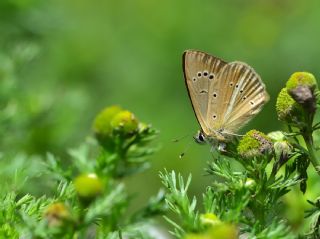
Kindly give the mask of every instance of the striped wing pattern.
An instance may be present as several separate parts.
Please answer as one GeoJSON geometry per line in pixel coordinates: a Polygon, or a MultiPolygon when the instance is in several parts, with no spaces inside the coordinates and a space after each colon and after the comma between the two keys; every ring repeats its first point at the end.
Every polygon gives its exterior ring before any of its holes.
{"type": "Polygon", "coordinates": [[[212,122],[208,125],[211,129],[218,130],[223,129],[227,133],[233,133],[239,130],[243,126],[262,109],[262,106],[270,99],[265,89],[265,86],[257,73],[251,67],[244,63],[240,62],[233,62],[228,64],[223,68],[219,72],[217,76],[217,85],[211,85],[212,89],[211,92],[219,92],[220,97],[213,97],[209,98],[209,102],[207,114],[207,122],[212,122]]]}
{"type": "Polygon", "coordinates": [[[194,111],[201,127],[206,136],[214,138],[218,132],[222,135],[234,134],[236,132],[261,110],[263,105],[269,100],[269,96],[259,75],[251,67],[244,63],[240,62],[235,62],[227,63],[220,59],[198,51],[189,50],[184,53],[183,59],[185,80],[194,111]]]}

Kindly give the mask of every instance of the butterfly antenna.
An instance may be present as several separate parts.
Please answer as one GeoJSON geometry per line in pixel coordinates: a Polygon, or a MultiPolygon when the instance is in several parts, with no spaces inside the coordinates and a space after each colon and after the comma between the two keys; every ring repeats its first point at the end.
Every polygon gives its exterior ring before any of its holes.
{"type": "Polygon", "coordinates": [[[179,156],[180,159],[183,158],[186,153],[190,148],[190,146],[193,141],[193,139],[191,142],[191,139],[185,147],[183,151],[179,156]]]}
{"type": "Polygon", "coordinates": [[[243,137],[245,135],[231,133],[225,132],[225,134],[232,135],[232,136],[236,136],[243,137]]]}
{"type": "Polygon", "coordinates": [[[179,138],[171,140],[173,141],[171,142],[175,142],[175,143],[180,141],[186,138],[186,137],[190,137],[192,135],[188,134],[186,135],[185,135],[179,138]]]}

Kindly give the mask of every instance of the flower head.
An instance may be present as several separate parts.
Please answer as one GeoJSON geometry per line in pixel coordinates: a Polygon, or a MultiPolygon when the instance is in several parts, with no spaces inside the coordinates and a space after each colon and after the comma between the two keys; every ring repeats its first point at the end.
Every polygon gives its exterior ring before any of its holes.
{"type": "Polygon", "coordinates": [[[281,157],[279,156],[283,157],[287,157],[291,152],[292,154],[293,148],[293,146],[286,140],[281,140],[283,141],[278,141],[274,143],[274,148],[276,156],[281,157]]]}
{"type": "Polygon", "coordinates": [[[120,112],[114,116],[111,122],[111,126],[116,130],[126,135],[129,134],[131,134],[137,131],[138,127],[138,121],[134,115],[134,114],[129,111],[122,111],[120,112]]]}
{"type": "Polygon", "coordinates": [[[48,225],[51,227],[62,226],[66,221],[70,221],[71,217],[70,211],[69,210],[64,203],[60,202],[55,202],[57,203],[50,204],[47,208],[44,213],[44,216],[48,222],[48,225]]]}
{"type": "Polygon", "coordinates": [[[102,146],[107,149],[110,150],[114,149],[117,141],[118,137],[125,139],[132,136],[133,134],[138,133],[140,125],[134,114],[129,111],[123,109],[118,106],[111,106],[106,108],[97,115],[94,121],[93,126],[94,131],[97,139],[102,146]]]}
{"type": "Polygon", "coordinates": [[[286,87],[291,97],[308,112],[313,114],[316,110],[316,98],[315,91],[317,88],[317,82],[315,78],[311,73],[305,72],[297,72],[293,74],[292,74],[288,81],[287,82],[286,87]]]}
{"type": "Polygon", "coordinates": [[[234,239],[238,238],[238,232],[237,227],[232,224],[226,223],[220,222],[222,223],[216,224],[211,227],[206,231],[202,233],[196,234],[194,233],[188,234],[183,238],[186,239],[234,239]]]}
{"type": "Polygon", "coordinates": [[[271,132],[267,135],[273,140],[274,144],[274,148],[275,154],[276,155],[278,159],[283,159],[287,158],[290,153],[292,152],[293,148],[293,147],[286,138],[284,134],[280,131],[273,131],[275,132],[271,132]]]}
{"type": "Polygon", "coordinates": [[[100,137],[107,137],[112,133],[112,129],[111,122],[115,115],[116,115],[123,110],[118,106],[114,105],[106,108],[101,111],[96,117],[93,124],[93,128],[96,135],[100,137]]]}
{"type": "Polygon", "coordinates": [[[102,181],[98,178],[96,174],[92,173],[88,174],[84,174],[77,177],[74,181],[74,185],[77,193],[79,197],[85,201],[90,201],[102,193],[103,189],[103,185],[102,181]]]}
{"type": "Polygon", "coordinates": [[[200,217],[201,223],[204,225],[211,226],[216,224],[221,223],[221,222],[217,216],[215,214],[211,213],[204,213],[206,214],[201,214],[200,217]]]}
{"type": "Polygon", "coordinates": [[[255,189],[255,188],[257,184],[255,180],[251,178],[247,178],[244,184],[244,187],[249,189],[251,190],[255,189]]]}
{"type": "Polygon", "coordinates": [[[291,90],[296,88],[299,86],[306,86],[314,89],[315,88],[317,87],[317,82],[313,74],[306,72],[297,72],[292,74],[286,84],[286,88],[289,90],[291,90]]]}
{"type": "Polygon", "coordinates": [[[276,109],[278,117],[279,120],[284,121],[290,123],[296,122],[299,117],[301,114],[301,108],[297,103],[290,95],[288,92],[287,88],[283,88],[280,92],[277,98],[276,105],[276,109]]]}
{"type": "Polygon", "coordinates": [[[237,148],[238,153],[243,157],[245,158],[249,158],[262,156],[269,153],[273,150],[273,145],[271,140],[268,136],[263,133],[256,130],[252,130],[248,132],[247,132],[245,136],[241,139],[237,148]]]}

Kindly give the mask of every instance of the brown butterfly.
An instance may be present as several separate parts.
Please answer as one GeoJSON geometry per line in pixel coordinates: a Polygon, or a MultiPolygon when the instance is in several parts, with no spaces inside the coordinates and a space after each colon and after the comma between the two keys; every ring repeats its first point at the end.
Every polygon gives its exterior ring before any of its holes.
{"type": "Polygon", "coordinates": [[[265,103],[269,100],[269,96],[263,83],[260,77],[254,70],[254,69],[245,63],[236,61],[228,63],[218,58],[203,52],[194,50],[186,50],[183,55],[183,68],[185,81],[189,95],[196,117],[202,129],[195,138],[197,142],[201,143],[206,141],[213,142],[221,142],[228,141],[243,126],[260,111],[265,103]]]}

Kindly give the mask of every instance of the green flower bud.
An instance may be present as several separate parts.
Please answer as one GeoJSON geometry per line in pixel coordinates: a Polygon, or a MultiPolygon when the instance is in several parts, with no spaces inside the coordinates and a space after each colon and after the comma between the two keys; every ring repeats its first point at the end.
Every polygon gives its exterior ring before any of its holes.
{"type": "Polygon", "coordinates": [[[268,136],[273,140],[274,144],[274,150],[277,158],[282,160],[287,158],[288,155],[292,152],[293,148],[293,147],[286,139],[285,135],[280,131],[275,131],[268,134],[268,136]]]}
{"type": "Polygon", "coordinates": [[[48,221],[48,225],[51,227],[58,227],[64,225],[65,225],[66,222],[71,221],[72,218],[69,209],[63,203],[59,202],[49,205],[48,207],[44,213],[44,218],[48,221]]]}
{"type": "Polygon", "coordinates": [[[271,152],[273,148],[273,145],[271,140],[268,136],[263,133],[256,130],[252,130],[248,132],[247,132],[245,136],[241,139],[237,148],[238,153],[243,157],[245,158],[249,158],[262,156],[271,152]]]}
{"type": "Polygon", "coordinates": [[[279,156],[286,157],[292,152],[293,148],[293,146],[286,140],[281,140],[283,141],[278,141],[274,143],[274,147],[275,153],[278,159],[279,158],[281,157],[279,156]]]}
{"type": "Polygon", "coordinates": [[[114,117],[111,122],[111,126],[116,130],[119,132],[124,133],[125,135],[134,133],[138,128],[138,121],[135,117],[134,114],[129,111],[122,111],[117,114],[114,117]]]}
{"type": "Polygon", "coordinates": [[[313,74],[306,72],[297,72],[292,74],[286,84],[286,87],[289,91],[298,87],[299,86],[308,86],[308,87],[313,89],[317,87],[317,82],[313,74]]]}
{"type": "Polygon", "coordinates": [[[272,139],[274,141],[280,141],[285,139],[285,136],[282,131],[274,131],[269,133],[268,132],[268,137],[272,139]]]}
{"type": "Polygon", "coordinates": [[[93,128],[96,135],[101,138],[102,137],[110,136],[112,132],[112,129],[111,122],[115,115],[116,115],[123,110],[118,106],[110,106],[101,111],[96,117],[93,124],[93,128]]]}
{"type": "Polygon", "coordinates": [[[139,132],[142,132],[146,130],[150,129],[150,125],[147,124],[142,122],[139,122],[138,129],[139,127],[139,132]]]}
{"type": "Polygon", "coordinates": [[[256,181],[255,180],[251,178],[247,178],[245,182],[244,187],[250,189],[254,189],[256,185],[256,181]]]}
{"type": "Polygon", "coordinates": [[[284,121],[289,123],[293,123],[297,122],[297,116],[298,118],[301,114],[301,108],[297,103],[289,94],[287,88],[283,88],[280,92],[277,98],[276,107],[277,114],[279,120],[284,121]]]}
{"type": "Polygon", "coordinates": [[[214,225],[218,223],[222,223],[221,222],[218,217],[215,214],[211,213],[204,213],[206,214],[201,214],[200,216],[200,220],[203,225],[210,226],[214,225]]]}
{"type": "Polygon", "coordinates": [[[78,176],[74,181],[74,185],[79,198],[89,202],[102,193],[103,189],[103,185],[102,181],[98,178],[96,174],[92,173],[88,174],[86,174],[78,176]]]}
{"type": "Polygon", "coordinates": [[[186,239],[237,239],[238,237],[238,231],[236,227],[234,225],[226,223],[220,223],[215,225],[214,225],[206,231],[202,233],[196,234],[194,233],[188,234],[183,238],[186,239]]]}

